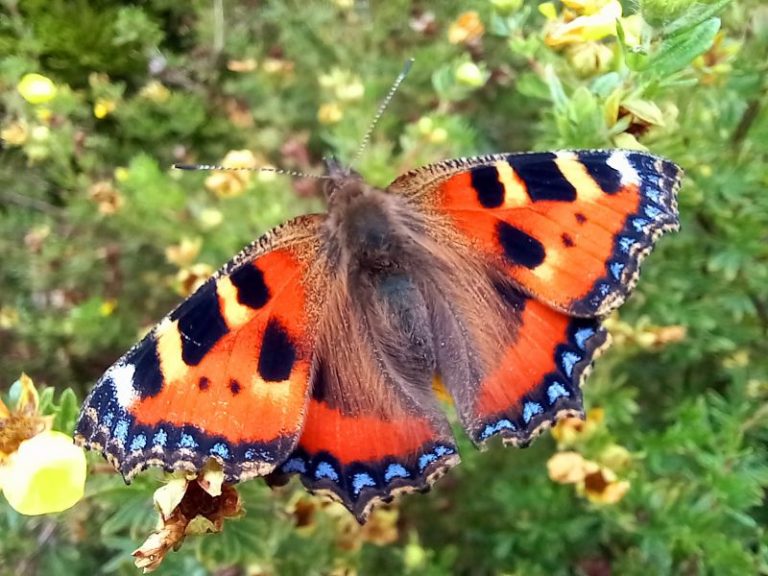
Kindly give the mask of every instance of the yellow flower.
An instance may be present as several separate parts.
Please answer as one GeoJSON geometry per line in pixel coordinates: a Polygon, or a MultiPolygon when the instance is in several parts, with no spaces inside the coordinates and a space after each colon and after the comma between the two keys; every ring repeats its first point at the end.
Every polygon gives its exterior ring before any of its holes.
{"type": "Polygon", "coordinates": [[[640,14],[633,14],[621,19],[622,28],[624,33],[624,40],[626,45],[630,47],[636,47],[640,45],[643,37],[643,31],[646,25],[645,22],[640,14]]]}
{"type": "Polygon", "coordinates": [[[207,230],[214,228],[221,224],[223,221],[223,216],[222,212],[214,208],[205,208],[198,214],[198,220],[203,228],[207,230]]]}
{"type": "Polygon", "coordinates": [[[41,104],[46,103],[54,99],[57,92],[57,88],[53,82],[48,78],[42,75],[34,73],[24,75],[17,86],[17,90],[26,101],[32,104],[41,104]]]}
{"type": "Polygon", "coordinates": [[[114,178],[117,182],[122,183],[126,182],[130,176],[130,172],[127,168],[123,167],[116,167],[113,172],[114,178]]]}
{"type": "Polygon", "coordinates": [[[241,195],[245,190],[251,179],[251,174],[248,170],[257,167],[257,161],[253,153],[249,150],[234,150],[227,153],[221,164],[223,167],[236,169],[241,167],[243,170],[216,172],[207,178],[204,186],[221,198],[229,198],[241,195]]]}
{"type": "Polygon", "coordinates": [[[11,507],[23,515],[35,515],[59,512],[69,508],[83,497],[86,472],[86,462],[83,450],[75,446],[71,437],[63,433],[50,430],[52,419],[38,414],[39,396],[30,378],[23,374],[18,383],[20,390],[19,397],[13,411],[0,400],[0,488],[11,507]]]}
{"type": "Polygon", "coordinates": [[[337,68],[333,68],[330,72],[320,75],[318,80],[321,87],[325,90],[331,92],[334,98],[341,101],[351,101],[360,100],[366,91],[360,77],[349,71],[337,68]]]}
{"type": "Polygon", "coordinates": [[[553,427],[551,432],[559,446],[570,446],[587,439],[592,436],[602,423],[604,419],[604,410],[601,408],[592,408],[587,413],[585,421],[577,417],[568,417],[561,420],[553,427]]]}
{"type": "Polygon", "coordinates": [[[180,267],[190,266],[196,260],[200,252],[202,245],[202,238],[198,237],[195,238],[183,237],[179,244],[168,246],[165,250],[165,257],[168,262],[180,267]]]}
{"type": "Polygon", "coordinates": [[[370,516],[365,524],[361,526],[358,522],[338,505],[326,509],[330,512],[338,514],[336,527],[337,533],[336,543],[337,547],[343,550],[358,550],[365,542],[380,546],[391,544],[397,540],[399,536],[398,524],[399,516],[399,509],[395,506],[379,507],[373,509],[370,516]]]}
{"type": "Polygon", "coordinates": [[[555,482],[562,484],[574,484],[578,493],[584,496],[591,502],[598,504],[614,504],[620,501],[630,488],[630,483],[625,480],[619,480],[613,470],[596,462],[586,459],[578,452],[567,451],[555,453],[547,463],[549,477],[555,482]]]}
{"type": "Polygon", "coordinates": [[[475,63],[470,61],[466,61],[459,65],[455,72],[455,77],[458,83],[471,88],[478,88],[484,85],[488,78],[488,73],[475,63]]]}
{"type": "Polygon", "coordinates": [[[545,42],[550,46],[554,47],[591,41],[599,40],[608,36],[616,34],[616,20],[622,17],[622,4],[617,0],[612,0],[594,14],[580,16],[568,22],[558,23],[551,27],[546,35],[545,42]]]}
{"type": "Polygon", "coordinates": [[[53,117],[53,113],[51,109],[46,107],[39,106],[35,110],[35,117],[40,121],[46,123],[50,122],[53,117]]]}
{"type": "Polygon", "coordinates": [[[89,187],[88,191],[90,200],[96,203],[101,214],[109,216],[114,214],[120,210],[124,204],[124,200],[122,196],[114,186],[111,181],[105,180],[96,182],[89,187]]]}
{"type": "Polygon", "coordinates": [[[338,99],[342,101],[353,101],[360,100],[363,96],[365,91],[364,86],[360,80],[356,77],[350,81],[350,82],[336,88],[335,92],[338,99]]]}
{"type": "Polygon", "coordinates": [[[320,123],[328,125],[338,123],[343,117],[343,112],[339,105],[335,102],[323,103],[318,110],[317,114],[317,118],[320,123]]]}
{"type": "Polygon", "coordinates": [[[48,430],[20,443],[17,451],[9,456],[5,463],[0,467],[0,486],[9,504],[19,513],[27,515],[36,515],[59,512],[70,508],[83,497],[86,474],[86,464],[85,455],[82,449],[74,445],[72,438],[64,433],[48,430]]]}
{"type": "Polygon", "coordinates": [[[19,397],[13,410],[7,407],[0,398],[0,466],[16,450],[22,442],[50,428],[50,418],[41,417],[38,413],[39,396],[32,381],[26,374],[22,374],[17,384],[20,388],[19,397]]]}
{"type": "Polygon", "coordinates": [[[151,80],[140,90],[139,95],[144,98],[156,103],[164,103],[170,98],[171,94],[167,87],[157,80],[151,80]]]}
{"type": "Polygon", "coordinates": [[[538,9],[541,14],[549,21],[553,21],[557,19],[557,10],[553,2],[545,2],[538,5],[538,9]]]}
{"type": "Polygon", "coordinates": [[[102,119],[112,113],[116,108],[117,104],[115,100],[104,98],[98,98],[94,104],[93,108],[93,112],[94,116],[98,119],[102,119]]]}
{"type": "Polygon", "coordinates": [[[210,459],[198,474],[178,474],[156,491],[153,498],[155,506],[159,513],[159,526],[133,554],[135,565],[146,573],[151,572],[158,568],[169,551],[178,549],[187,535],[220,532],[226,519],[239,516],[242,510],[240,496],[233,486],[223,484],[224,476],[222,468],[215,460],[210,459]]]}
{"type": "Polygon", "coordinates": [[[42,144],[47,142],[50,138],[50,129],[46,126],[39,125],[33,128],[30,133],[30,138],[36,143],[42,144]]]}
{"type": "Polygon", "coordinates": [[[99,312],[101,316],[106,317],[111,316],[117,308],[117,300],[113,299],[107,299],[102,302],[99,307],[99,312]]]}
{"type": "Polygon", "coordinates": [[[4,127],[0,133],[0,139],[7,144],[11,146],[22,146],[27,141],[29,134],[29,130],[27,124],[21,121],[15,121],[4,127]]]}
{"type": "Polygon", "coordinates": [[[593,462],[586,460],[580,453],[573,451],[556,452],[547,462],[548,476],[555,482],[563,484],[576,484],[583,481],[588,473],[597,469],[597,465],[593,462]]]}
{"type": "Polygon", "coordinates": [[[631,462],[632,458],[631,453],[625,448],[617,444],[611,444],[604,449],[600,454],[598,460],[605,466],[613,470],[622,470],[631,462]]]}
{"type": "Polygon", "coordinates": [[[420,134],[426,138],[431,144],[439,144],[445,142],[448,137],[448,133],[446,129],[442,127],[436,126],[432,118],[428,116],[424,116],[419,119],[417,123],[417,128],[420,134]]]}
{"type": "MultiPolygon", "coordinates": [[[[647,318],[639,321],[637,325],[630,325],[614,316],[606,319],[605,325],[617,346],[630,344],[649,349],[658,349],[670,344],[684,340],[687,335],[687,329],[684,325],[652,326],[647,318]]],[[[618,135],[614,140],[623,135],[631,136],[627,133],[618,135]]]]}
{"type": "Polygon", "coordinates": [[[568,58],[575,70],[582,75],[586,76],[598,74],[607,70],[611,63],[614,57],[614,53],[611,48],[601,43],[595,42],[587,42],[574,45],[568,52],[568,58]]]}
{"type": "Polygon", "coordinates": [[[581,14],[592,14],[598,11],[608,3],[608,0],[561,0],[564,6],[581,14]]]}
{"type": "Polygon", "coordinates": [[[242,73],[255,71],[258,66],[257,61],[253,58],[248,58],[244,60],[229,60],[227,63],[227,69],[233,72],[242,73]]]}
{"type": "Polygon", "coordinates": [[[626,132],[618,134],[612,138],[613,143],[616,148],[636,150],[646,151],[649,149],[639,142],[635,136],[626,132]]]}
{"type": "Polygon", "coordinates": [[[590,502],[597,504],[615,504],[622,500],[631,487],[629,481],[623,480],[618,480],[615,473],[607,467],[599,467],[598,469],[586,475],[584,479],[583,484],[579,486],[579,491],[583,493],[590,502]]]}
{"type": "Polygon", "coordinates": [[[198,263],[179,270],[176,276],[176,283],[177,291],[183,296],[188,296],[194,292],[204,284],[213,273],[213,267],[204,263],[198,263]]]}
{"type": "Polygon", "coordinates": [[[484,27],[477,11],[466,11],[459,15],[457,19],[450,25],[448,33],[448,39],[451,44],[469,44],[478,41],[484,33],[484,27]]]}
{"type": "Polygon", "coordinates": [[[12,307],[6,306],[0,306],[0,329],[11,329],[18,325],[20,318],[18,310],[12,307]]]}
{"type": "Polygon", "coordinates": [[[287,60],[276,58],[266,58],[263,63],[262,68],[267,74],[276,75],[282,75],[286,76],[291,74],[294,69],[294,62],[287,60]]]}

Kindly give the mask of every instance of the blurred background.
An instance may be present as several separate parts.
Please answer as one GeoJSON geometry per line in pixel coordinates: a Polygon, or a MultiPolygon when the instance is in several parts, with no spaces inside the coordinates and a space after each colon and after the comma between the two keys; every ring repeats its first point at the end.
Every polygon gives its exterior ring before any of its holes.
{"type": "MultiPolygon", "coordinates": [[[[244,245],[290,216],[323,209],[317,182],[265,173],[180,172],[169,167],[175,162],[278,167],[320,174],[325,154],[350,159],[380,101],[407,58],[416,58],[414,68],[384,117],[358,167],[368,181],[382,186],[407,169],[461,155],[565,147],[645,148],[674,160],[687,171],[680,197],[682,232],[662,238],[629,302],[606,321],[615,345],[599,360],[586,389],[587,422],[566,421],[525,451],[496,446],[481,455],[460,436],[463,461],[426,496],[412,495],[377,513],[363,529],[341,508],[310,496],[294,484],[273,493],[258,480],[240,486],[247,515],[226,525],[222,534],[188,538],[180,552],[170,553],[157,573],[193,575],[405,574],[528,575],[768,574],[766,527],[768,380],[768,8],[763,1],[478,0],[473,2],[200,0],[191,1],[1,0],[0,11],[0,392],[12,407],[12,384],[25,371],[45,394],[41,411],[55,415],[54,428],[70,435],[78,404],[102,372],[163,315],[244,245]]],[[[136,574],[130,554],[155,526],[152,496],[162,475],[149,472],[129,487],[98,457],[91,457],[85,497],[65,513],[22,516],[0,497],[0,574],[136,574]]]]}

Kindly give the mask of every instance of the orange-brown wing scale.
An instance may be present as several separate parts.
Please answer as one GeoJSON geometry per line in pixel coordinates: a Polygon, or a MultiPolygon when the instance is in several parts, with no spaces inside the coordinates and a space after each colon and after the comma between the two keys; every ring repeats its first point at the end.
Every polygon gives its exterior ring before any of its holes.
{"type": "Polygon", "coordinates": [[[604,315],[622,303],[634,285],[641,261],[659,235],[679,226],[675,194],[680,184],[681,170],[672,163],[642,152],[615,150],[588,150],[487,156],[435,165],[405,175],[393,183],[392,189],[411,189],[410,196],[420,195],[413,182],[422,180],[424,191],[421,200],[427,207],[447,216],[464,238],[486,255],[501,263],[507,273],[523,291],[557,309],[572,315],[586,317],[604,315]]]}
{"type": "Polygon", "coordinates": [[[596,319],[570,317],[522,294],[509,285],[500,290],[516,327],[514,341],[504,344],[499,364],[482,379],[471,395],[454,393],[458,413],[473,441],[480,445],[493,436],[500,435],[506,443],[525,446],[541,431],[562,415],[583,416],[581,384],[588,374],[594,359],[607,344],[608,335],[596,319]]]}
{"type": "Polygon", "coordinates": [[[86,400],[76,430],[76,439],[84,445],[99,448],[127,479],[146,466],[156,465],[171,469],[199,470],[210,457],[220,461],[229,482],[268,473],[294,449],[303,424],[308,400],[311,360],[317,307],[322,296],[311,281],[318,258],[317,230],[321,217],[313,216],[300,218],[272,231],[249,247],[204,284],[106,372],[86,400]]]}

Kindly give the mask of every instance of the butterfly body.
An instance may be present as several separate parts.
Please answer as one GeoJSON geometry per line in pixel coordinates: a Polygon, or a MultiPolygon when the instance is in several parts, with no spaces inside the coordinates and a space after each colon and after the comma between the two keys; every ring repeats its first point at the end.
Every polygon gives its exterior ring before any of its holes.
{"type": "Polygon", "coordinates": [[[368,185],[360,175],[329,161],[325,191],[329,213],[302,217],[279,227],[246,248],[106,372],[86,401],[77,429],[77,441],[100,449],[127,478],[148,465],[199,470],[209,457],[220,461],[230,482],[264,475],[273,485],[296,473],[309,489],[329,492],[363,521],[372,505],[403,491],[426,489],[459,459],[451,428],[432,385],[437,375],[454,405],[460,422],[476,445],[500,435],[507,444],[524,445],[562,414],[582,414],[580,384],[608,338],[599,319],[622,302],[635,283],[640,262],[660,234],[677,226],[676,195],[681,173],[674,164],[644,153],[624,151],[564,151],[451,160],[406,173],[384,190],[368,185]]]}

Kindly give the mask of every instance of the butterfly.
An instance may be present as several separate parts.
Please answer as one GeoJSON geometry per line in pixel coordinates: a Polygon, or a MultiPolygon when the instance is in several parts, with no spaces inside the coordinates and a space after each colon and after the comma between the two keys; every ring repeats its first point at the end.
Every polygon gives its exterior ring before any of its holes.
{"type": "Polygon", "coordinates": [[[101,451],[127,480],[148,466],[199,471],[210,458],[219,462],[229,483],[261,476],[276,485],[297,474],[308,489],[331,494],[364,523],[373,505],[404,491],[425,490],[460,460],[456,443],[435,386],[435,376],[453,404],[461,426],[478,447],[498,435],[507,445],[524,446],[561,416],[584,414],[580,386],[609,337],[600,320],[624,301],[636,283],[641,262],[662,233],[678,228],[677,194],[682,171],[671,162],[644,152],[619,150],[576,150],[492,155],[448,160],[404,173],[384,190],[368,185],[358,173],[329,159],[324,191],[329,211],[296,218],[264,234],[232,259],[105,372],[86,399],[75,431],[78,443],[101,451]]]}

